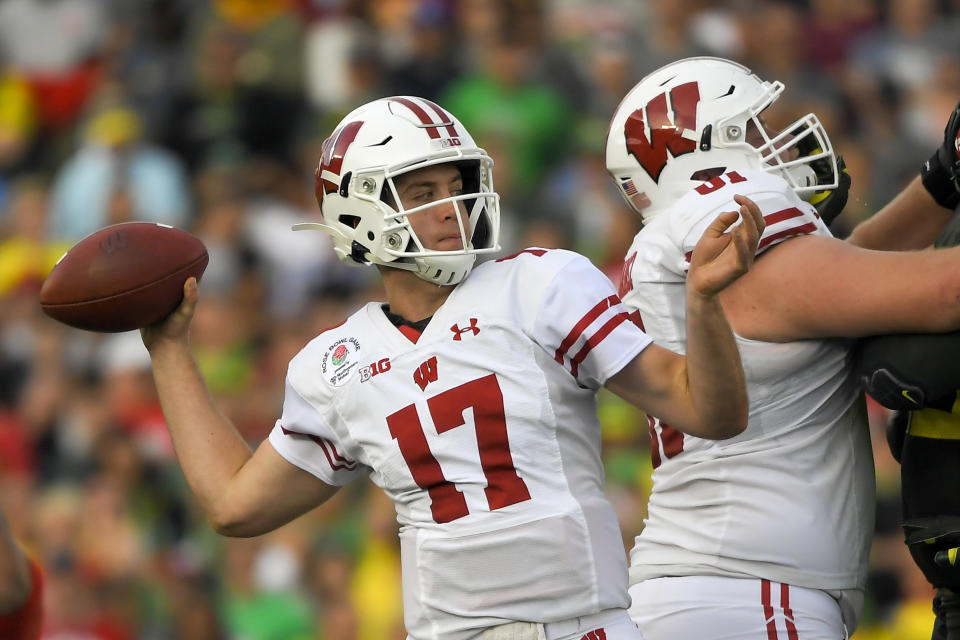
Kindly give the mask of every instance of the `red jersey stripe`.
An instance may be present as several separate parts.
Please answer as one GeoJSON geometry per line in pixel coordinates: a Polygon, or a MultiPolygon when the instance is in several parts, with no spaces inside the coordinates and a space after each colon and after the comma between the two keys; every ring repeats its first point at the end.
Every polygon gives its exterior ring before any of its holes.
{"type": "Polygon", "coordinates": [[[646,330],[645,329],[639,310],[635,310],[628,315],[632,323],[642,330],[646,330]]]}
{"type": "Polygon", "coordinates": [[[799,226],[784,230],[766,237],[759,242],[757,251],[760,251],[773,243],[791,236],[804,235],[816,231],[816,225],[811,222],[799,226]]]}
{"type": "Polygon", "coordinates": [[[323,451],[331,467],[335,470],[346,469],[351,470],[357,467],[357,462],[346,458],[340,454],[332,443],[315,435],[307,434],[289,430],[281,425],[281,430],[284,435],[305,435],[315,442],[323,451]]]}
{"type": "Polygon", "coordinates": [[[764,220],[768,226],[796,217],[802,217],[804,213],[795,207],[784,209],[764,216],[764,220]]]}
{"type": "Polygon", "coordinates": [[[605,323],[596,333],[586,340],[585,344],[571,361],[571,373],[575,378],[578,373],[578,367],[583,361],[592,349],[601,342],[618,326],[623,322],[629,320],[629,314],[626,312],[621,312],[616,315],[605,323]]]}
{"type": "Polygon", "coordinates": [[[555,360],[562,365],[563,362],[563,356],[582,334],[585,329],[605,311],[612,306],[620,302],[620,298],[616,295],[611,295],[597,304],[584,315],[574,326],[561,343],[556,351],[555,360]]]}
{"type": "Polygon", "coordinates": [[[662,422],[660,422],[661,431],[660,435],[663,446],[663,452],[665,457],[672,458],[684,451],[684,433],[662,422]]]}
{"type": "Polygon", "coordinates": [[[325,455],[329,464],[334,471],[343,469],[352,470],[356,468],[357,463],[344,457],[340,454],[332,443],[324,439],[311,435],[310,437],[316,444],[320,446],[325,455]]]}
{"type": "MultiPolygon", "coordinates": [[[[758,245],[758,251],[779,239],[787,236],[813,232],[816,228],[815,224],[811,223],[808,223],[762,238],[758,245]]],[[[781,222],[797,217],[803,217],[803,212],[793,206],[764,216],[764,221],[768,227],[781,222]]],[[[685,253],[686,262],[690,262],[692,255],[692,251],[685,253]]]]}
{"type": "Polygon", "coordinates": [[[648,431],[651,441],[651,450],[652,466],[654,470],[661,465],[660,446],[659,440],[655,428],[656,421],[653,417],[648,415],[647,417],[648,423],[648,431]]]}

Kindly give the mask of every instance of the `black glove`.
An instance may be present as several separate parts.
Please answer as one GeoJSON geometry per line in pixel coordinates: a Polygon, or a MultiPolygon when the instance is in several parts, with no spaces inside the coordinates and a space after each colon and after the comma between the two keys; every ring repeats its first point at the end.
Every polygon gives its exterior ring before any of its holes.
{"type": "Polygon", "coordinates": [[[921,168],[921,176],[923,185],[938,204],[948,209],[955,209],[960,202],[960,102],[952,112],[944,130],[944,139],[942,144],[921,168]]]}
{"type": "MultiPolygon", "coordinates": [[[[851,179],[842,156],[837,156],[836,170],[838,181],[838,186],[832,189],[815,192],[809,201],[816,209],[818,214],[828,226],[832,223],[834,219],[841,214],[847,202],[851,183],[851,179]]],[[[822,172],[818,166],[819,161],[811,163],[819,180],[822,172]]]]}

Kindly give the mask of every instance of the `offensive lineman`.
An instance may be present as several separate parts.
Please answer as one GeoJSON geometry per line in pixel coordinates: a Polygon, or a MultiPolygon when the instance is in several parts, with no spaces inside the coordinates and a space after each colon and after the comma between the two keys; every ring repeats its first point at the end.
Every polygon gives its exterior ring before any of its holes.
{"type": "Polygon", "coordinates": [[[272,530],[327,500],[340,486],[365,473],[393,499],[399,519],[406,628],[410,638],[551,640],[605,637],[617,640],[641,638],[627,614],[626,561],[614,512],[604,497],[595,391],[603,385],[640,407],[666,417],[679,428],[705,439],[734,437],[745,425],[747,404],[737,349],[715,295],[749,268],[763,224],[755,204],[738,198],[740,226],[725,234],[739,214],[725,213],[704,231],[691,259],[687,305],[689,345],[685,358],[656,345],[632,323],[609,281],[584,258],[571,252],[531,249],[472,268],[477,254],[498,250],[499,206],[492,182],[492,161],[452,115],[431,102],[410,96],[376,100],[349,113],[325,143],[315,185],[324,223],[313,225],[331,234],[337,254],[348,263],[379,266],[388,303],[369,303],[340,325],[319,334],[289,363],[283,412],[268,440],[253,453],[211,402],[189,350],[187,331],[198,297],[195,280],[185,282],[185,302],[169,319],[142,332],[172,440],[187,478],[214,527],[227,536],[253,536],[272,530]]]}
{"type": "Polygon", "coordinates": [[[880,333],[937,332],[960,328],[960,248],[935,252],[879,251],[863,249],[919,249],[929,244],[950,218],[916,178],[890,205],[856,229],[849,243],[833,238],[823,220],[842,210],[849,181],[817,117],[810,113],[778,132],[768,131],[760,115],[783,92],[783,83],[763,81],[740,64],[716,58],[692,58],[666,65],[643,79],[624,99],[613,118],[607,143],[607,168],[645,224],[628,253],[620,294],[654,341],[680,353],[689,345],[683,302],[689,282],[688,261],[693,242],[740,193],[758,204],[766,222],[751,272],[719,294],[741,353],[750,401],[748,428],[738,436],[718,443],[678,432],[668,418],[650,419],[655,468],[647,520],[630,554],[631,615],[648,640],[696,637],[778,639],[843,638],[855,628],[861,612],[874,513],[874,470],[863,396],[851,367],[852,338],[880,333]]]}

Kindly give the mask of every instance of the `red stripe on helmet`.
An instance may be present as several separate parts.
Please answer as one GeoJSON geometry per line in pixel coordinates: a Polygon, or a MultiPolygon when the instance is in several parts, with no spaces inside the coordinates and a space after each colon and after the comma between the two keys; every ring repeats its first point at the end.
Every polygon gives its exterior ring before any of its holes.
{"type": "Polygon", "coordinates": [[[328,193],[340,187],[333,182],[321,176],[323,172],[331,172],[339,177],[342,167],[344,157],[349,147],[356,138],[364,121],[352,121],[337,130],[323,142],[321,161],[317,177],[322,179],[325,192],[328,193]]]}
{"type": "Polygon", "coordinates": [[[339,176],[346,151],[356,138],[359,131],[363,124],[363,121],[352,121],[341,128],[323,143],[322,152],[323,150],[321,168],[322,171],[329,171],[339,176]]]}
{"type": "Polygon", "coordinates": [[[449,122],[450,124],[446,126],[447,134],[453,137],[458,137],[459,135],[455,127],[453,118],[450,113],[440,107],[440,106],[429,100],[423,99],[421,100],[440,116],[441,122],[449,122]]]}
{"type": "Polygon", "coordinates": [[[410,99],[403,97],[393,98],[393,101],[398,102],[406,107],[417,116],[425,127],[430,138],[433,139],[438,139],[440,135],[437,125],[422,107],[410,99]]]}

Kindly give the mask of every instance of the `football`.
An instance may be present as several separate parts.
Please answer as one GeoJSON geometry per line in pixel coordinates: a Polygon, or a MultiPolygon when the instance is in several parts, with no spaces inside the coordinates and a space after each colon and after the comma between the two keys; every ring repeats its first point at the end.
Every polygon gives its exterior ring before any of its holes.
{"type": "Polygon", "coordinates": [[[203,243],[190,233],[163,224],[144,222],[129,222],[110,226],[97,231],[78,242],[64,254],[44,281],[40,294],[41,307],[47,315],[69,326],[96,332],[123,332],[148,326],[160,320],[177,308],[183,297],[183,284],[189,276],[200,278],[208,263],[208,253],[203,243]]]}

